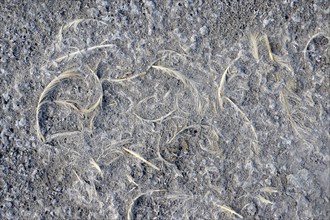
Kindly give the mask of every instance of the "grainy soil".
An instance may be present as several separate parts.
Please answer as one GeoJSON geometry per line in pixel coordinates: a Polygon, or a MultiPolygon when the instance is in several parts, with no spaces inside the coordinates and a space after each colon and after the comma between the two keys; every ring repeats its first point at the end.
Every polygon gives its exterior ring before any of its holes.
{"type": "Polygon", "coordinates": [[[236,0],[210,1],[103,1],[99,0],[81,1],[13,1],[1,0],[0,6],[0,219],[319,219],[329,219],[330,117],[329,67],[330,61],[330,3],[325,0],[240,1],[236,0]]]}

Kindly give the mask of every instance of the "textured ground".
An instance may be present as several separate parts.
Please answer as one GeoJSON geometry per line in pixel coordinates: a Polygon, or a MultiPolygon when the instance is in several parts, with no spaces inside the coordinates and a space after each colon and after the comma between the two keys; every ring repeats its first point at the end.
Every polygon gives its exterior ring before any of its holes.
{"type": "Polygon", "coordinates": [[[198,1],[99,1],[11,1],[1,0],[0,5],[0,214],[0,219],[281,219],[327,219],[329,215],[329,143],[329,118],[330,6],[328,1],[297,1],[293,0],[273,1],[220,1],[213,3],[198,1]]]}

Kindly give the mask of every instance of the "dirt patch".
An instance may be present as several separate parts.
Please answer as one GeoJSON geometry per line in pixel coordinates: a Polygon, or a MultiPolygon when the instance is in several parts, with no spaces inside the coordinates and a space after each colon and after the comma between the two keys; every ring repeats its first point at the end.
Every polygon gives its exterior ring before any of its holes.
{"type": "Polygon", "coordinates": [[[241,3],[226,1],[216,4],[186,1],[157,3],[150,1],[110,4],[105,1],[70,3],[59,1],[55,3],[32,4],[27,2],[19,4],[5,2],[0,8],[2,34],[0,40],[1,102],[0,183],[0,216],[3,220],[32,217],[38,219],[238,219],[303,219],[311,218],[324,219],[328,216],[329,174],[329,36],[329,5],[321,0],[311,4],[289,1],[268,3],[248,1],[241,3]]]}

